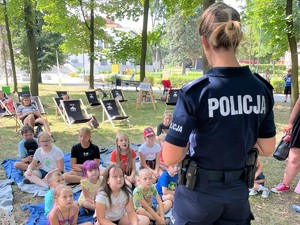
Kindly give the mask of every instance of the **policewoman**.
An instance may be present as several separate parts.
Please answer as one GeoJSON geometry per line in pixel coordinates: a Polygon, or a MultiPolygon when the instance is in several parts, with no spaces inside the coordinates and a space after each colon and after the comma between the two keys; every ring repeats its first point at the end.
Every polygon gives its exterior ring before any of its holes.
{"type": "Polygon", "coordinates": [[[261,77],[252,74],[248,67],[240,67],[235,54],[242,37],[242,32],[239,13],[234,9],[223,3],[214,3],[202,15],[200,22],[199,31],[204,51],[209,63],[212,68],[202,77],[193,81],[181,88],[173,119],[166,137],[163,150],[163,157],[166,164],[171,165],[181,162],[186,157],[189,135],[193,133],[194,144],[191,154],[191,160],[180,170],[182,183],[176,188],[174,204],[172,212],[174,218],[173,223],[177,225],[248,225],[253,218],[248,200],[248,177],[246,167],[249,153],[253,147],[257,148],[260,155],[265,156],[271,155],[275,147],[275,126],[274,122],[272,86],[261,77]],[[183,180],[181,176],[187,172],[183,180]]]}

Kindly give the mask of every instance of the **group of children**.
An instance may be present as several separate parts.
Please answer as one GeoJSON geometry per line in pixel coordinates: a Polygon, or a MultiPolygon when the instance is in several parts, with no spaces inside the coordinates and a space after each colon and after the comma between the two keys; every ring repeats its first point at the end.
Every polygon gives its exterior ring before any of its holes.
{"type": "MultiPolygon", "coordinates": [[[[150,126],[144,129],[144,142],[138,150],[140,165],[136,163],[137,153],[131,148],[128,136],[124,134],[116,134],[116,148],[111,154],[111,165],[103,171],[99,169],[100,159],[100,152],[98,146],[93,144],[91,140],[91,130],[85,126],[79,130],[79,143],[73,146],[71,150],[71,171],[64,173],[64,155],[62,150],[52,144],[51,135],[45,132],[40,133],[36,139],[34,135],[34,131],[31,125],[24,125],[21,130],[22,139],[18,145],[20,160],[14,164],[15,168],[23,170],[25,178],[23,182],[29,184],[34,183],[40,185],[41,189],[48,190],[45,196],[45,214],[48,218],[48,224],[77,224],[78,213],[90,214],[94,211],[95,224],[147,224],[151,221],[161,224],[166,224],[165,213],[169,211],[173,203],[175,189],[177,185],[177,165],[166,167],[161,167],[161,152],[164,136],[156,137],[154,130],[150,126]],[[68,184],[80,183],[82,190],[78,201],[74,201],[72,190],[68,184]],[[155,142],[158,137],[160,144],[155,142]]],[[[166,132],[171,120],[172,114],[165,112],[163,124],[164,128],[162,132],[166,132]]],[[[89,225],[93,223],[89,222],[84,224],[89,225]]]]}

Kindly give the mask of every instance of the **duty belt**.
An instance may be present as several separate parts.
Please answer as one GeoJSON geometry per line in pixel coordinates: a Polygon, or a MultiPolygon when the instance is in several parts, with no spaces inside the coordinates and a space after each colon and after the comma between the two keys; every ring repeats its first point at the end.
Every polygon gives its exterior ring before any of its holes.
{"type": "Polygon", "coordinates": [[[209,181],[222,182],[226,182],[227,179],[230,179],[231,181],[240,180],[245,180],[245,170],[224,171],[206,170],[206,169],[198,168],[198,174],[200,177],[201,180],[201,174],[206,173],[207,176],[209,181]]]}

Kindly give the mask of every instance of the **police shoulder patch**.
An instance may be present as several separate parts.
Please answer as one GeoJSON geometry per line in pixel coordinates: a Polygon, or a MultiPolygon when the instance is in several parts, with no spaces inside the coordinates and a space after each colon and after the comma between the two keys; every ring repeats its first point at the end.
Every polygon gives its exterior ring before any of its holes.
{"type": "Polygon", "coordinates": [[[189,82],[190,83],[185,84],[181,89],[183,92],[187,92],[189,89],[197,84],[201,83],[207,80],[209,78],[205,75],[203,75],[203,76],[199,78],[189,82]]]}
{"type": "Polygon", "coordinates": [[[273,90],[274,88],[270,83],[259,74],[258,73],[254,73],[254,75],[266,85],[269,89],[273,90]]]}

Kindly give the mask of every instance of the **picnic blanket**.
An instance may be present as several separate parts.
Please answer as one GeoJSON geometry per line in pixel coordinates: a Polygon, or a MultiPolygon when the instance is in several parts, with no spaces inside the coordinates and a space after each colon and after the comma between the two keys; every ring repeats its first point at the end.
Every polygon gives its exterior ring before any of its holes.
{"type": "MultiPolygon", "coordinates": [[[[24,178],[22,170],[14,168],[14,163],[20,161],[20,159],[10,158],[9,159],[5,159],[2,163],[2,165],[5,171],[7,179],[12,179],[22,191],[33,194],[35,196],[43,196],[46,194],[47,190],[43,189],[44,188],[40,186],[35,184],[25,184],[22,182],[24,178]]],[[[110,157],[111,153],[115,148],[115,146],[108,146],[110,147],[105,147],[100,149],[100,158],[101,156],[100,166],[101,168],[105,168],[110,162],[110,157]]],[[[64,155],[65,171],[67,172],[71,170],[71,160],[70,158],[71,154],[69,153],[65,153],[64,155]]],[[[137,152],[140,145],[135,144],[131,144],[131,147],[137,152]]]]}
{"type": "Polygon", "coordinates": [[[5,180],[0,180],[0,207],[4,208],[8,211],[11,212],[13,209],[12,203],[13,197],[11,185],[13,182],[13,180],[11,179],[7,179],[5,180]]]}

